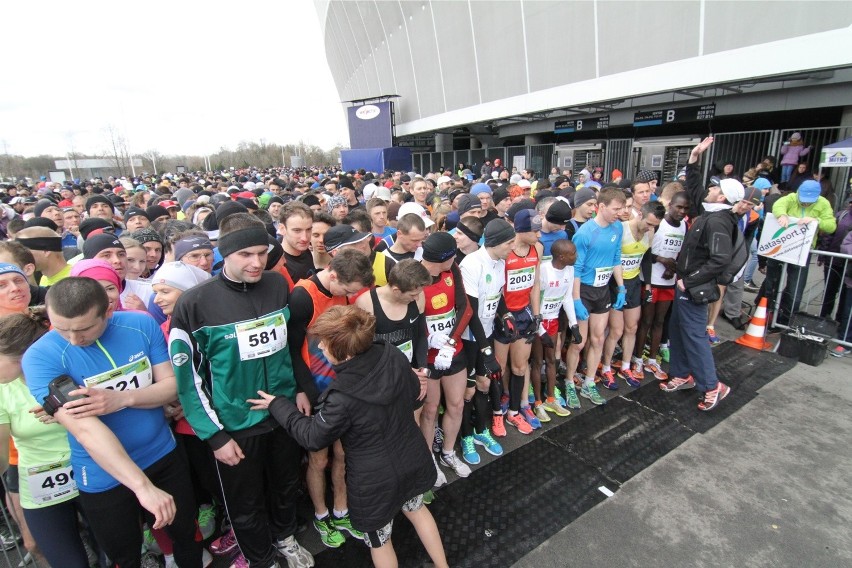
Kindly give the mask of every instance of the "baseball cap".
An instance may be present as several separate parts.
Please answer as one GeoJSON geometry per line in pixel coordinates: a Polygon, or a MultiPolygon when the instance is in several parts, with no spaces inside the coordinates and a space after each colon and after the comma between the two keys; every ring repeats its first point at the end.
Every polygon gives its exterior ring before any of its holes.
{"type": "Polygon", "coordinates": [[[324,236],[324,244],[326,251],[333,251],[342,246],[357,243],[371,236],[369,233],[363,233],[358,231],[350,225],[342,224],[338,224],[327,231],[324,236]]]}
{"type": "Polygon", "coordinates": [[[762,192],[758,189],[753,187],[744,188],[744,195],[743,200],[751,202],[753,205],[757,206],[761,204],[762,192]]]}
{"type": "Polygon", "coordinates": [[[799,201],[802,203],[813,203],[817,201],[820,196],[821,188],[819,182],[812,180],[805,180],[799,187],[797,192],[799,201]]]}
{"type": "Polygon", "coordinates": [[[452,180],[450,177],[446,176],[442,176],[438,178],[437,183],[439,184],[444,183],[448,183],[452,181],[452,180]]]}
{"type": "Polygon", "coordinates": [[[425,224],[427,229],[435,224],[429,216],[429,215],[425,208],[416,203],[410,202],[402,204],[398,212],[397,217],[399,219],[408,214],[415,214],[421,217],[425,224]]]}

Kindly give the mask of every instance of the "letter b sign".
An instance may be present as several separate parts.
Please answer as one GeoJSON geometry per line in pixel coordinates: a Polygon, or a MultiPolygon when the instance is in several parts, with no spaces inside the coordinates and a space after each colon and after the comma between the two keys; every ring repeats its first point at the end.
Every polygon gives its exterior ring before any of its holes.
{"type": "Polygon", "coordinates": [[[666,113],[666,122],[673,122],[675,119],[675,110],[671,109],[673,110],[667,110],[666,113]]]}

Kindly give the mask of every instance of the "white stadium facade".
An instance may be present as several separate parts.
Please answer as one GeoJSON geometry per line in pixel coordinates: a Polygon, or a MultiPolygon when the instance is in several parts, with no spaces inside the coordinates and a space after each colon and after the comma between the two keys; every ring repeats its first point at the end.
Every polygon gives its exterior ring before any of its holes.
{"type": "Polygon", "coordinates": [[[656,170],[661,179],[672,179],[697,140],[712,133],[717,139],[705,168],[720,161],[731,161],[740,173],[766,155],[778,156],[781,144],[797,131],[813,149],[808,166],[816,168],[821,147],[852,135],[852,2],[807,0],[795,2],[690,0],[654,1],[552,1],[530,0],[480,1],[317,1],[327,58],[342,102],[347,106],[384,101],[393,101],[393,145],[412,148],[414,170],[421,173],[462,163],[475,166],[499,157],[505,166],[531,167],[544,176],[554,167],[574,169],[601,165],[606,173],[617,167],[629,177],[641,167],[656,170]]]}

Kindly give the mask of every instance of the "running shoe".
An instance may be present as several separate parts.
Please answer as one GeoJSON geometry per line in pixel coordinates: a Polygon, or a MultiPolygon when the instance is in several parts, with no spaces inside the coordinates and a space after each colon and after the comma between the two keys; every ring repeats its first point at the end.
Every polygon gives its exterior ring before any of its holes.
{"type": "Polygon", "coordinates": [[[664,381],[668,380],[668,374],[664,371],[656,360],[648,360],[644,365],[644,370],[653,374],[655,378],[659,381],[664,381]]]}
{"type": "Polygon", "coordinates": [[[313,518],[313,525],[319,534],[322,542],[326,547],[333,548],[338,548],[344,544],[345,540],[345,536],[338,530],[334,526],[329,515],[327,515],[321,519],[313,518]]]}
{"type": "Polygon", "coordinates": [[[668,343],[660,345],[659,355],[662,361],[668,363],[670,362],[670,347],[668,343]]]}
{"type": "Polygon", "coordinates": [[[644,379],[644,364],[642,359],[634,357],[632,360],[630,369],[632,374],[641,381],[644,379]]]}
{"type": "Polygon", "coordinates": [[[471,472],[471,470],[464,462],[459,459],[454,451],[448,453],[442,453],[440,459],[441,463],[454,471],[458,477],[465,478],[469,476],[471,472]]]}
{"type": "Polygon", "coordinates": [[[614,375],[613,371],[611,369],[606,371],[599,371],[599,375],[601,379],[602,386],[610,390],[618,390],[618,384],[614,375]]]}
{"type": "Polygon", "coordinates": [[[18,568],[24,568],[28,565],[34,562],[34,558],[30,552],[27,552],[21,561],[18,565],[18,568]]]}
{"type": "Polygon", "coordinates": [[[557,371],[557,377],[562,378],[566,377],[567,375],[567,366],[565,362],[561,360],[558,362],[557,371]]]}
{"type": "Polygon", "coordinates": [[[215,514],[215,507],[211,504],[204,504],[199,507],[198,516],[198,527],[202,536],[202,540],[206,540],[212,536],[216,529],[215,514]]]}
{"type": "Polygon", "coordinates": [[[532,410],[530,406],[522,406],[520,410],[520,414],[529,424],[533,430],[541,429],[541,422],[535,415],[532,410]]]}
{"type": "Polygon", "coordinates": [[[577,388],[572,384],[566,386],[566,400],[567,404],[565,406],[570,409],[581,409],[581,404],[577,394],[577,388]]]}
{"type": "Polygon", "coordinates": [[[534,412],[537,419],[542,423],[550,422],[551,420],[545,408],[543,403],[540,403],[535,406],[534,412]]]}
{"type": "Polygon", "coordinates": [[[156,555],[151,552],[145,552],[140,559],[140,568],[161,568],[160,562],[156,555]]]}
{"type": "Polygon", "coordinates": [[[347,532],[352,537],[361,540],[363,539],[364,535],[361,531],[359,531],[352,526],[351,519],[348,513],[342,517],[338,517],[333,514],[332,516],[331,523],[334,528],[341,532],[347,532]]]}
{"type": "Polygon", "coordinates": [[[504,415],[507,413],[509,405],[510,400],[508,395],[504,393],[504,394],[501,395],[500,406],[501,404],[501,410],[504,415]]]}
{"type": "Polygon", "coordinates": [[[559,387],[555,387],[554,392],[554,397],[556,401],[560,406],[565,407],[567,406],[565,399],[562,395],[562,393],[559,387]]]}
{"type": "Polygon", "coordinates": [[[501,437],[506,437],[507,433],[506,432],[504,421],[504,417],[501,415],[493,415],[492,422],[492,431],[494,436],[501,437]]]}
{"type": "Polygon", "coordinates": [[[593,404],[597,405],[601,405],[606,404],[606,400],[600,395],[595,385],[588,386],[584,384],[580,392],[580,396],[589,399],[593,404]]]}
{"type": "Polygon", "coordinates": [[[488,453],[495,456],[501,456],[503,453],[503,448],[493,437],[488,429],[486,429],[481,433],[474,433],[474,442],[478,445],[483,446],[488,453]]]}
{"type": "Polygon", "coordinates": [[[244,557],[242,553],[238,553],[231,561],[230,568],[249,568],[249,564],[248,560],[244,557]]]}
{"type": "Polygon", "coordinates": [[[566,408],[564,403],[560,404],[559,400],[554,398],[554,400],[549,400],[544,402],[540,407],[549,412],[553,413],[560,417],[566,417],[570,415],[570,411],[566,408]]]}
{"type": "Polygon", "coordinates": [[[709,411],[715,408],[730,392],[730,387],[719,381],[715,389],[705,392],[702,400],[698,405],[698,409],[702,411],[709,411]]]}
{"type": "Polygon", "coordinates": [[[435,432],[432,445],[432,452],[436,454],[440,454],[443,449],[444,435],[443,431],[441,427],[436,425],[435,432]]]}
{"type": "Polygon", "coordinates": [[[290,536],[282,540],[276,540],[275,545],[279,554],[287,559],[288,568],[312,568],[314,565],[314,559],[310,552],[300,546],[294,536],[290,536]]]}
{"type": "Polygon", "coordinates": [[[722,341],[718,338],[714,328],[708,327],[706,329],[709,341],[712,347],[718,344],[722,341]]]}
{"type": "Polygon", "coordinates": [[[221,536],[213,541],[210,546],[210,551],[216,555],[223,555],[228,553],[235,549],[237,545],[237,542],[234,534],[232,528],[228,528],[226,532],[221,536]]]}
{"type": "Polygon", "coordinates": [[[576,373],[575,373],[572,379],[575,388],[581,388],[584,382],[584,377],[582,373],[578,372],[576,373]]]}
{"type": "Polygon", "coordinates": [[[507,423],[513,426],[522,434],[528,435],[532,433],[533,430],[529,423],[519,414],[512,415],[507,413],[505,420],[507,423]]]}
{"type": "Polygon", "coordinates": [[[641,379],[637,378],[633,373],[631,369],[620,369],[618,372],[618,377],[622,378],[630,387],[635,388],[641,386],[641,379]]]}
{"type": "Polygon", "coordinates": [[[447,479],[444,473],[438,465],[437,460],[435,454],[433,454],[433,461],[436,471],[437,477],[433,487],[439,488],[447,483],[447,479]]]}
{"type": "Polygon", "coordinates": [[[686,390],[695,388],[695,382],[692,376],[690,375],[686,377],[674,377],[667,381],[659,383],[661,389],[665,392],[673,392],[681,390],[686,390]]]}
{"type": "Polygon", "coordinates": [[[833,356],[838,358],[842,358],[850,354],[850,349],[847,348],[841,345],[837,345],[832,349],[828,352],[833,356]]]}
{"type": "Polygon", "coordinates": [[[528,391],[528,401],[530,404],[534,404],[535,400],[535,394],[534,389],[532,384],[530,384],[528,391]]]}
{"type": "Polygon", "coordinates": [[[746,281],[745,283],[744,281],[744,290],[751,293],[755,293],[759,291],[759,286],[757,286],[754,282],[750,281],[746,281]]]}
{"type": "Polygon", "coordinates": [[[476,450],[473,436],[466,436],[461,438],[461,447],[462,457],[468,464],[477,465],[480,463],[481,459],[476,450]]]}

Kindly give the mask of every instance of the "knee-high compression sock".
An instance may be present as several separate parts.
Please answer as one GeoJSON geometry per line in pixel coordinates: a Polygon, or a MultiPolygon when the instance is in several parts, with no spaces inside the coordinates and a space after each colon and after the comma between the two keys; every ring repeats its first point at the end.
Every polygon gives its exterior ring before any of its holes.
{"type": "Polygon", "coordinates": [[[501,406],[502,386],[502,381],[493,379],[490,381],[489,394],[488,392],[490,398],[492,411],[495,414],[502,414],[501,406]]]}
{"type": "Polygon", "coordinates": [[[523,395],[524,375],[520,375],[512,374],[510,377],[509,391],[510,389],[510,402],[509,409],[515,412],[520,411],[521,401],[523,395]]]}
{"type": "Polygon", "coordinates": [[[491,412],[489,412],[489,406],[488,395],[487,393],[476,390],[473,400],[473,405],[475,409],[475,419],[474,417],[475,431],[478,433],[482,433],[486,429],[490,428],[491,424],[491,412]]]}
{"type": "Polygon", "coordinates": [[[472,436],[474,424],[473,422],[474,406],[472,399],[464,399],[462,421],[460,429],[460,433],[462,437],[472,436]]]}

